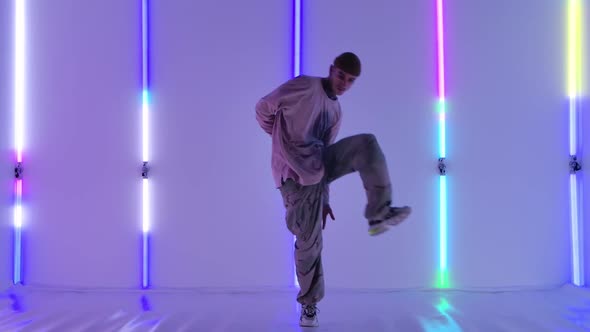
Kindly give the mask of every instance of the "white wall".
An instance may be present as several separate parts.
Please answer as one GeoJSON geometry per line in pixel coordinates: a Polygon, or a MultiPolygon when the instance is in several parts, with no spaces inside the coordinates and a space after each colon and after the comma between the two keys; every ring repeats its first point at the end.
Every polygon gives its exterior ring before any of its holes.
{"type": "MultiPolygon", "coordinates": [[[[589,172],[590,166],[590,117],[588,114],[588,110],[590,106],[587,87],[586,89],[582,104],[582,110],[581,129],[583,150],[582,163],[582,169],[581,174],[582,184],[582,193],[580,199],[580,203],[582,211],[582,216],[584,231],[584,247],[585,281],[586,285],[590,284],[590,176],[589,172]]],[[[586,80],[588,78],[590,73],[587,66],[585,73],[586,80]]],[[[586,40],[587,45],[590,45],[586,40]]]]}
{"type": "Polygon", "coordinates": [[[545,285],[569,281],[569,246],[568,135],[565,84],[565,2],[545,1],[513,1],[504,0],[491,3],[462,1],[448,5],[448,55],[450,194],[450,212],[452,229],[451,266],[453,283],[464,286],[545,285]]]}
{"type": "Polygon", "coordinates": [[[139,2],[62,0],[51,2],[29,2],[28,11],[28,98],[26,132],[26,164],[25,190],[27,194],[25,228],[25,282],[29,284],[42,284],[76,286],[132,287],[140,285],[140,257],[141,203],[140,68],[140,48],[139,2]]]}
{"type": "Polygon", "coordinates": [[[194,1],[154,2],[152,13],[153,169],[153,285],[158,286],[292,286],[291,240],[283,220],[282,202],[270,175],[270,138],[262,134],[254,118],[254,106],[258,99],[290,76],[290,32],[291,8],[287,2],[257,0],[248,2],[232,1],[203,3],[194,1]]]}
{"type": "Polygon", "coordinates": [[[13,144],[12,119],[12,81],[13,55],[9,50],[13,50],[13,8],[11,3],[7,1],[0,1],[0,49],[3,50],[0,54],[0,73],[2,73],[0,81],[0,287],[6,287],[11,282],[12,246],[12,202],[13,184],[12,169],[15,158],[12,148],[13,144]]]}
{"type": "MultiPolygon", "coordinates": [[[[462,1],[446,4],[449,198],[449,262],[450,280],[453,287],[536,285],[556,284],[568,280],[567,169],[564,165],[567,137],[566,117],[563,108],[563,38],[562,5],[552,2],[510,4],[506,1],[487,4],[462,1]]],[[[326,266],[334,271],[326,273],[329,284],[347,286],[399,287],[433,285],[437,258],[437,235],[435,167],[436,159],[435,75],[434,2],[400,1],[396,3],[377,1],[362,4],[352,1],[340,1],[338,6],[325,2],[307,10],[306,69],[320,75],[333,54],[350,49],[358,52],[364,61],[366,70],[354,89],[342,100],[346,114],[343,135],[367,131],[377,133],[390,162],[398,203],[412,205],[416,212],[408,224],[378,242],[366,238],[361,230],[365,225],[359,219],[363,197],[358,178],[347,179],[336,185],[335,203],[343,223],[356,225],[338,234],[328,233],[326,266]],[[360,266],[351,267],[352,253],[360,253],[360,266]],[[378,251],[377,259],[370,259],[378,251]]]]}
{"type": "Polygon", "coordinates": [[[322,1],[306,6],[304,12],[304,73],[314,75],[326,75],[335,56],[345,51],[355,52],[362,60],[363,72],[350,91],[342,97],[343,123],[339,139],[354,134],[366,132],[375,134],[388,160],[393,188],[394,205],[412,205],[414,212],[408,223],[378,238],[368,237],[367,222],[362,218],[366,197],[358,174],[352,174],[335,181],[331,187],[331,202],[337,220],[325,228],[325,273],[327,285],[337,287],[388,288],[434,286],[438,256],[437,209],[437,144],[435,103],[436,97],[433,23],[435,19],[434,9],[427,1],[394,1],[352,1],[322,1]]]}
{"type": "MultiPolygon", "coordinates": [[[[246,286],[284,286],[292,284],[292,239],[285,227],[281,200],[270,175],[270,141],[253,118],[256,101],[291,76],[291,2],[257,0],[208,3],[187,1],[154,2],[151,13],[152,105],[152,284],[157,287],[246,286]]],[[[489,4],[464,0],[446,3],[449,199],[449,268],[452,287],[478,287],[555,285],[569,280],[569,240],[567,162],[567,113],[565,108],[564,55],[564,3],[502,0],[489,4]]],[[[26,149],[25,279],[26,283],[94,287],[138,287],[140,278],[141,156],[139,2],[58,0],[29,4],[29,72],[26,149]]],[[[434,1],[340,1],[304,2],[303,74],[325,75],[333,58],[344,50],[358,53],[363,63],[363,74],[349,93],[341,98],[345,118],[339,138],[362,132],[375,133],[389,161],[395,204],[411,204],[415,212],[406,224],[378,238],[368,237],[362,215],[365,197],[358,174],[349,175],[332,184],[331,202],[337,219],[325,229],[325,276],[328,287],[379,288],[434,287],[438,260],[438,204],[435,18],[434,1]]],[[[0,177],[3,184],[1,237],[10,238],[11,171],[0,177]]],[[[1,128],[11,128],[11,104],[6,102],[12,82],[5,79],[0,85],[1,128]]],[[[0,134],[0,144],[5,152],[0,167],[12,171],[11,134],[0,134]]],[[[10,28],[1,23],[0,45],[11,45],[10,28]]],[[[0,68],[11,68],[11,54],[1,53],[0,68]]],[[[0,274],[9,274],[9,264],[0,265],[0,274]]]]}
{"type": "MultiPolygon", "coordinates": [[[[586,95],[584,98],[583,107],[582,134],[584,153],[582,160],[582,165],[583,169],[581,173],[582,181],[582,187],[583,191],[581,196],[582,216],[584,231],[584,249],[585,279],[586,285],[590,284],[590,176],[589,172],[590,166],[590,124],[588,112],[590,105],[588,101],[588,90],[586,90],[586,95]]],[[[589,77],[590,72],[586,71],[586,77],[589,77]]]]}
{"type": "MultiPolygon", "coordinates": [[[[583,95],[581,124],[582,136],[582,145],[585,150],[582,159],[582,165],[583,169],[582,174],[584,191],[582,195],[583,216],[584,222],[585,244],[586,250],[584,251],[586,268],[586,284],[590,284],[590,171],[590,97],[590,91],[589,87],[590,77],[590,64],[586,55],[585,67],[583,71],[583,95]]],[[[590,24],[588,23],[590,18],[590,7],[586,3],[585,10],[585,14],[586,20],[584,40],[586,53],[590,48],[590,24]]]]}

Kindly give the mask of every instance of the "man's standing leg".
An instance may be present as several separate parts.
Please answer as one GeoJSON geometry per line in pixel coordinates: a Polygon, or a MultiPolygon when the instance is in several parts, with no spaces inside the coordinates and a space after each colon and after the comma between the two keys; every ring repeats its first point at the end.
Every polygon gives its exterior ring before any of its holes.
{"type": "Polygon", "coordinates": [[[286,219],[287,227],[296,237],[294,254],[297,278],[300,288],[297,298],[298,302],[302,304],[302,311],[301,324],[305,326],[317,326],[316,309],[315,305],[324,297],[324,280],[321,254],[323,247],[321,211],[322,203],[322,192],[325,186],[321,183],[309,186],[302,186],[288,179],[280,188],[286,210],[286,219]]]}

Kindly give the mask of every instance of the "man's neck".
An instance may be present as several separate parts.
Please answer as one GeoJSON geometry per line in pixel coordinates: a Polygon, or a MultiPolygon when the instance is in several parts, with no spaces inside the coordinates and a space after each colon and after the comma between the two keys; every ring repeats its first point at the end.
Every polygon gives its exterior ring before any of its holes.
{"type": "Polygon", "coordinates": [[[333,93],[330,82],[328,78],[322,78],[322,86],[325,92],[329,98],[333,100],[337,100],[337,96],[333,93]]]}

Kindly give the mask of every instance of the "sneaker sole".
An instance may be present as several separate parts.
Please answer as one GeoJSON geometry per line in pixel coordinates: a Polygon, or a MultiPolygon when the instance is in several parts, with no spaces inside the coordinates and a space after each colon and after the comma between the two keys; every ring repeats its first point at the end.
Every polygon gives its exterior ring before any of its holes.
{"type": "Polygon", "coordinates": [[[308,321],[310,320],[304,321],[300,320],[299,326],[300,325],[302,327],[318,327],[319,325],[319,321],[315,320],[316,321],[308,321]]]}
{"type": "Polygon", "coordinates": [[[395,217],[388,220],[385,220],[384,223],[390,226],[395,226],[399,224],[405,220],[411,213],[411,211],[409,211],[409,212],[395,216],[395,217]]]}
{"type": "Polygon", "coordinates": [[[371,227],[368,232],[370,236],[374,236],[382,234],[389,230],[390,227],[383,222],[382,223],[371,227]]]}
{"type": "Polygon", "coordinates": [[[411,213],[411,210],[410,212],[398,215],[393,218],[388,220],[384,220],[382,223],[375,225],[369,229],[369,235],[372,236],[380,235],[384,233],[390,229],[391,227],[396,226],[403,222],[411,213]]]}

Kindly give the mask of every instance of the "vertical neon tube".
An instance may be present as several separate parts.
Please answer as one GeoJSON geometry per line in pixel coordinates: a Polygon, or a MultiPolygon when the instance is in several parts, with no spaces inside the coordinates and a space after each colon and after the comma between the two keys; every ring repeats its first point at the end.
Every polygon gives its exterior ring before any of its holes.
{"type": "Polygon", "coordinates": [[[149,16],[149,4],[148,0],[142,0],[141,8],[142,12],[142,36],[141,40],[142,50],[142,140],[142,156],[144,168],[142,184],[142,288],[148,288],[150,283],[149,272],[149,258],[150,254],[149,247],[150,219],[149,181],[147,174],[147,166],[149,159],[149,107],[150,103],[149,76],[149,36],[148,32],[149,16]]]}
{"type": "Polygon", "coordinates": [[[293,77],[298,77],[301,73],[301,38],[302,32],[301,19],[302,17],[301,13],[302,5],[302,0],[294,0],[294,4],[293,31],[293,77]]]}
{"type": "Polygon", "coordinates": [[[446,289],[449,285],[447,263],[447,226],[447,182],[446,173],[444,170],[444,163],[446,156],[446,111],[445,88],[444,27],[443,0],[436,0],[436,9],[437,53],[437,70],[438,96],[437,107],[439,126],[438,130],[439,134],[438,140],[439,166],[442,164],[439,181],[439,262],[437,283],[437,287],[446,289]]]}
{"type": "Polygon", "coordinates": [[[16,201],[14,209],[14,256],[13,260],[14,264],[13,269],[13,284],[19,284],[23,282],[22,277],[22,180],[18,179],[15,185],[15,191],[16,201]]]}
{"type": "Polygon", "coordinates": [[[25,80],[26,74],[25,70],[26,56],[26,13],[25,0],[15,0],[14,55],[14,132],[16,159],[17,166],[15,170],[16,175],[14,192],[15,196],[15,201],[13,218],[14,236],[13,259],[13,283],[18,284],[23,282],[22,273],[22,226],[23,222],[22,203],[22,192],[23,184],[20,170],[23,160],[24,130],[25,94],[25,80]]]}
{"type": "Polygon", "coordinates": [[[579,204],[579,199],[581,190],[579,178],[577,173],[581,168],[578,163],[578,157],[581,151],[581,147],[578,141],[579,135],[579,123],[578,118],[580,110],[583,63],[582,40],[583,9],[581,0],[569,0],[567,11],[567,90],[569,102],[569,143],[570,165],[570,206],[571,238],[572,283],[577,286],[584,286],[583,226],[579,204]]]}
{"type": "MultiPolygon", "coordinates": [[[[295,77],[299,76],[301,74],[301,70],[302,38],[302,0],[293,0],[293,46],[293,53],[292,57],[293,63],[292,67],[293,69],[292,76],[295,77]]],[[[299,287],[296,270],[295,262],[293,262],[293,273],[294,283],[296,287],[299,287]]],[[[293,242],[295,245],[296,237],[294,237],[293,242]]]]}

